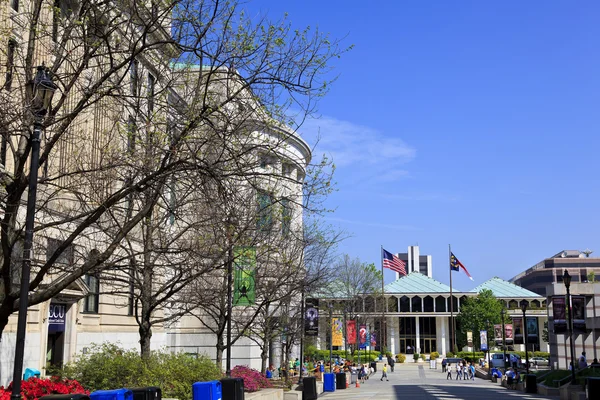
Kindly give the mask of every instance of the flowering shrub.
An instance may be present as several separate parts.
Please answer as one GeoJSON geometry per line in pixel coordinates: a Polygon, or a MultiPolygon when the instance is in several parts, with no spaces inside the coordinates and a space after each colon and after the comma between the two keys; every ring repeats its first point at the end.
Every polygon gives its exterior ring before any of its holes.
{"type": "Polygon", "coordinates": [[[272,387],[271,382],[257,370],[249,368],[248,366],[244,366],[238,365],[233,368],[231,372],[231,378],[243,378],[244,382],[244,390],[248,392],[253,392],[257,391],[262,388],[268,388],[272,387]]]}
{"type": "MultiPolygon", "coordinates": [[[[64,380],[59,377],[53,377],[49,379],[43,379],[32,377],[26,381],[22,381],[21,392],[24,400],[36,400],[43,396],[51,394],[89,394],[90,392],[84,389],[78,381],[66,379],[64,380]]],[[[9,400],[12,392],[12,382],[7,388],[0,386],[0,400],[9,400]]]]}

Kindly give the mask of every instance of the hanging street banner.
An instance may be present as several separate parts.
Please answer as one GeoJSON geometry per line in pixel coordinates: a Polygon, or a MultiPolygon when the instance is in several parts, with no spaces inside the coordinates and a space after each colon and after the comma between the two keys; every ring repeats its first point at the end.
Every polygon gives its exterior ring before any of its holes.
{"type": "Polygon", "coordinates": [[[319,300],[317,299],[307,298],[305,304],[305,311],[304,332],[306,336],[318,336],[319,307],[319,300]]]}
{"type": "Polygon", "coordinates": [[[514,343],[517,344],[524,344],[523,331],[522,317],[512,317],[514,329],[514,343]]]}
{"type": "Polygon", "coordinates": [[[234,247],[233,251],[234,261],[234,289],[233,306],[244,306],[253,305],[255,302],[255,280],[256,258],[256,247],[234,247]]]}
{"type": "Polygon", "coordinates": [[[502,325],[500,324],[495,324],[494,327],[494,338],[496,345],[501,345],[503,341],[502,329],[502,325]]]}
{"type": "Polygon", "coordinates": [[[486,351],[488,350],[487,337],[487,331],[485,330],[480,330],[480,347],[481,351],[486,351]]]}
{"type": "Polygon", "coordinates": [[[539,333],[538,321],[537,317],[527,317],[526,320],[527,337],[528,343],[538,343],[539,333]]]}
{"type": "Polygon", "coordinates": [[[359,348],[362,349],[366,349],[367,343],[367,338],[368,334],[367,330],[367,326],[363,324],[362,323],[359,327],[359,335],[360,341],[359,348]]]}
{"type": "Polygon", "coordinates": [[[349,320],[348,322],[347,320],[346,333],[347,343],[350,344],[356,344],[357,331],[356,330],[356,321],[354,320],[349,320]]]}
{"type": "Polygon", "coordinates": [[[585,296],[571,296],[572,301],[573,323],[573,329],[574,333],[586,333],[585,314],[585,296]]]}
{"type": "Polygon", "coordinates": [[[370,333],[370,345],[372,349],[376,347],[377,345],[377,333],[374,331],[370,333]]]}
{"type": "Polygon", "coordinates": [[[342,319],[338,318],[332,318],[332,346],[342,346],[343,344],[343,323],[342,319]]]}
{"type": "Polygon", "coordinates": [[[467,331],[467,346],[469,347],[473,347],[473,332],[471,331],[467,331]]]}
{"type": "Polygon", "coordinates": [[[514,339],[513,336],[513,325],[511,324],[505,324],[505,339],[507,344],[512,344],[514,339]]]}
{"type": "Polygon", "coordinates": [[[554,334],[560,334],[567,332],[566,311],[566,303],[564,297],[552,297],[553,318],[554,334]]]}
{"type": "Polygon", "coordinates": [[[48,332],[52,333],[65,332],[65,325],[67,308],[67,304],[61,304],[51,303],[49,308],[48,321],[48,332]]]}

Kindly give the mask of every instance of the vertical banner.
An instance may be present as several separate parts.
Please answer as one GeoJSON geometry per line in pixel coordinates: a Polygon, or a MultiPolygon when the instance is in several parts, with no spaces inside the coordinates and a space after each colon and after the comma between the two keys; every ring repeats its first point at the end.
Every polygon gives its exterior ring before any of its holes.
{"type": "Polygon", "coordinates": [[[513,325],[511,324],[506,324],[505,327],[505,336],[506,344],[512,344],[513,342],[513,325]]]}
{"type": "Polygon", "coordinates": [[[343,323],[342,319],[338,318],[332,318],[332,346],[342,346],[343,344],[343,323]]]}
{"type": "Polygon", "coordinates": [[[487,337],[487,331],[485,330],[480,330],[480,345],[481,351],[486,351],[488,350],[487,337]]]}
{"type": "Polygon", "coordinates": [[[494,338],[496,345],[501,345],[503,340],[502,329],[502,325],[500,324],[495,324],[494,327],[494,338]]]}
{"type": "Polygon", "coordinates": [[[319,307],[319,300],[317,299],[307,298],[305,304],[305,311],[304,332],[306,336],[318,336],[319,307]]]}
{"type": "Polygon", "coordinates": [[[61,304],[51,303],[49,308],[48,321],[48,332],[50,333],[65,332],[65,325],[67,308],[67,304],[61,304]]]}
{"type": "Polygon", "coordinates": [[[471,331],[467,331],[467,346],[469,347],[473,347],[473,332],[471,331]]]}
{"type": "Polygon", "coordinates": [[[375,348],[377,345],[377,333],[374,331],[370,333],[370,344],[371,348],[375,348]]]}
{"type": "Polygon", "coordinates": [[[234,247],[233,251],[234,261],[234,269],[235,273],[234,280],[234,291],[233,306],[244,306],[253,305],[255,302],[255,280],[256,258],[256,247],[234,247]]]}
{"type": "Polygon", "coordinates": [[[527,317],[526,320],[527,333],[527,337],[528,343],[538,343],[539,341],[539,332],[538,321],[537,317],[527,317]]]}
{"type": "Polygon", "coordinates": [[[585,296],[571,296],[572,303],[573,323],[573,329],[574,333],[586,333],[585,314],[585,296]]]}
{"type": "Polygon", "coordinates": [[[554,334],[560,334],[565,333],[567,329],[566,314],[566,303],[564,297],[552,297],[553,318],[554,334]]]}
{"type": "Polygon", "coordinates": [[[365,349],[367,345],[367,326],[363,324],[362,323],[359,327],[359,336],[360,340],[359,347],[361,349],[365,349]]]}
{"type": "Polygon", "coordinates": [[[522,317],[513,317],[512,320],[513,320],[514,332],[514,343],[517,344],[524,344],[523,332],[522,317]]]}
{"type": "Polygon", "coordinates": [[[350,320],[348,321],[347,322],[346,330],[347,336],[347,343],[350,344],[356,344],[357,331],[356,330],[356,321],[354,320],[350,320]]]}

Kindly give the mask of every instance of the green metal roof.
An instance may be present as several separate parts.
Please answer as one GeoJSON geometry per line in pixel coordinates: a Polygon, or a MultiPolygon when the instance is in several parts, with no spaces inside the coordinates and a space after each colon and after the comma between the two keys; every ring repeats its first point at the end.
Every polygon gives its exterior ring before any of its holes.
{"type": "MultiPolygon", "coordinates": [[[[434,279],[415,271],[394,281],[384,286],[385,293],[450,293],[450,287],[434,279]]],[[[459,293],[459,291],[454,290],[453,292],[459,293]]]]}
{"type": "Polygon", "coordinates": [[[495,297],[500,298],[513,298],[544,297],[533,292],[511,283],[497,277],[494,277],[483,283],[470,291],[478,293],[483,289],[487,289],[492,291],[495,297]]]}

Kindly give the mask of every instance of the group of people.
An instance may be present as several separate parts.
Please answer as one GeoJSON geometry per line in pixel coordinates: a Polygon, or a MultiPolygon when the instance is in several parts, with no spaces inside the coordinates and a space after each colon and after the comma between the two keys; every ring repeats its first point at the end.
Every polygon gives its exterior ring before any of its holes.
{"type": "Polygon", "coordinates": [[[442,359],[442,371],[447,373],[447,380],[453,379],[453,374],[455,374],[455,380],[475,380],[475,368],[474,364],[464,361],[457,363],[449,364],[446,359],[442,359]]]}

